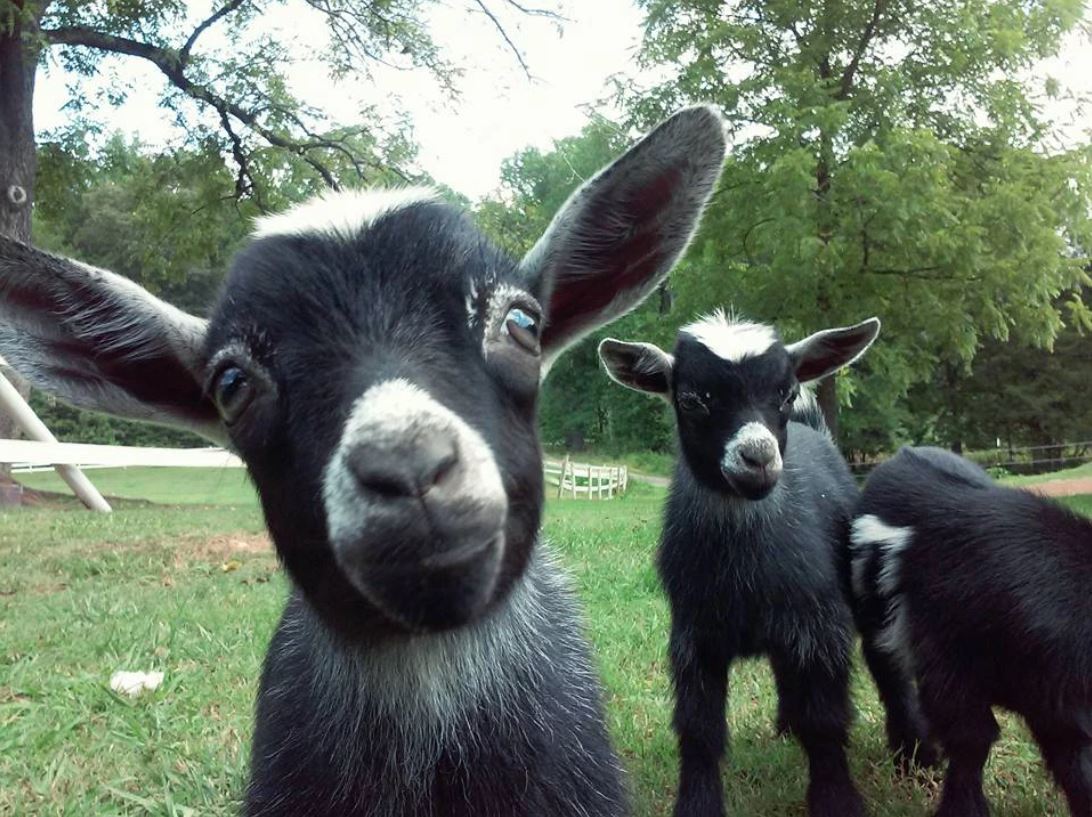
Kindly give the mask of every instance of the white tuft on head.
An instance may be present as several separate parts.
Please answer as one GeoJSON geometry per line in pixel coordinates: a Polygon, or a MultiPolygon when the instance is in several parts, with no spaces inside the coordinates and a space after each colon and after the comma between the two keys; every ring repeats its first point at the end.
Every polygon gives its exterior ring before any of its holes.
{"type": "Polygon", "coordinates": [[[386,215],[417,203],[438,201],[439,194],[431,188],[418,187],[335,191],[328,191],[297,205],[282,213],[259,217],[255,221],[251,236],[256,239],[272,236],[297,236],[313,234],[344,240],[352,239],[386,215]]]}
{"type": "Polygon", "coordinates": [[[747,357],[760,355],[778,342],[776,331],[768,325],[735,320],[720,308],[710,314],[682,327],[680,331],[684,332],[707,347],[711,352],[728,361],[737,362],[747,357]]]}

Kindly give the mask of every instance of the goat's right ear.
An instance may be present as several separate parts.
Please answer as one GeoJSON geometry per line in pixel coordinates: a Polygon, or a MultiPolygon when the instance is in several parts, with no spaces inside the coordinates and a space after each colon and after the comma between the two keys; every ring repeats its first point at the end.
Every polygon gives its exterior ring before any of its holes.
{"type": "Polygon", "coordinates": [[[621,385],[634,390],[659,396],[670,402],[671,380],[674,357],[652,344],[640,342],[628,342],[607,338],[599,343],[598,352],[609,376],[621,385]]]}
{"type": "Polygon", "coordinates": [[[172,307],[121,276],[40,251],[0,235],[0,355],[35,386],[52,393],[70,404],[123,417],[185,427],[219,442],[227,438],[213,403],[203,392],[200,363],[207,322],[172,307]]]}

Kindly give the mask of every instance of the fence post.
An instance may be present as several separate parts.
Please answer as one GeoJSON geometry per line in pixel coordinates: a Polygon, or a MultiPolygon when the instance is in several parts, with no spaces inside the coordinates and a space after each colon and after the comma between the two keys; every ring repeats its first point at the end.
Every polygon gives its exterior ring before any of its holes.
{"type": "MultiPolygon", "coordinates": [[[[0,373],[0,409],[5,410],[10,414],[19,428],[32,439],[43,442],[57,443],[57,439],[37,416],[11,383],[0,373]]],[[[111,512],[111,507],[84,474],[74,465],[56,465],[55,469],[87,508],[101,512],[111,512]]]]}

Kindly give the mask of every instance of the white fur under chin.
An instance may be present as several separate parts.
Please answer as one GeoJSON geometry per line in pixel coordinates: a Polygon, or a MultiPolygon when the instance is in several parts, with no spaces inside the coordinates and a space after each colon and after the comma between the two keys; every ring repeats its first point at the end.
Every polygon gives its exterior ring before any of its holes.
{"type": "Polygon", "coordinates": [[[322,235],[341,240],[351,240],[386,215],[419,202],[438,201],[439,195],[434,189],[423,187],[406,187],[325,192],[291,208],[285,212],[260,217],[255,220],[251,236],[256,239],[274,236],[322,235]]]}

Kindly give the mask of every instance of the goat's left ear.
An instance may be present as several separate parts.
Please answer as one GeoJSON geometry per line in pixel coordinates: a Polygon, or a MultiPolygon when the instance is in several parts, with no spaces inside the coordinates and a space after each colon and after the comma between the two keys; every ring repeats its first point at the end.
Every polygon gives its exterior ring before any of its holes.
{"type": "Polygon", "coordinates": [[[521,264],[529,287],[546,306],[546,320],[541,340],[545,364],[591,331],[623,315],[643,301],[665,277],[688,244],[720,174],[726,148],[722,117],[711,107],[685,109],[666,120],[612,164],[574,192],[521,264]]]}
{"type": "Polygon", "coordinates": [[[855,361],[862,356],[876,338],[881,328],[880,319],[873,317],[853,326],[823,330],[786,347],[794,365],[797,379],[802,383],[822,378],[855,361]]]}

